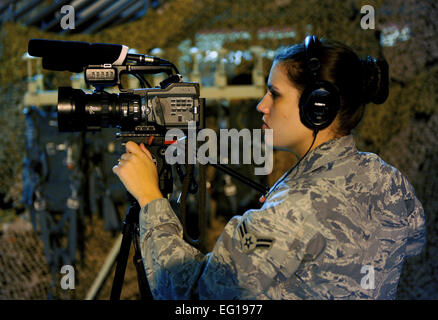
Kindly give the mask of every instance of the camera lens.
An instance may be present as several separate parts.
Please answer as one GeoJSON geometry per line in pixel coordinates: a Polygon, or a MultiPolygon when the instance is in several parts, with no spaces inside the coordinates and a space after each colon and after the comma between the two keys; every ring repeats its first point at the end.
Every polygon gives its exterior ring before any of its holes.
{"type": "Polygon", "coordinates": [[[127,93],[113,94],[105,92],[100,92],[91,94],[87,94],[79,89],[74,89],[70,87],[60,87],[58,91],[58,104],[57,108],[58,114],[58,129],[62,132],[85,131],[98,131],[102,128],[114,127],[118,127],[125,131],[130,131],[142,121],[141,114],[141,96],[127,93]]]}

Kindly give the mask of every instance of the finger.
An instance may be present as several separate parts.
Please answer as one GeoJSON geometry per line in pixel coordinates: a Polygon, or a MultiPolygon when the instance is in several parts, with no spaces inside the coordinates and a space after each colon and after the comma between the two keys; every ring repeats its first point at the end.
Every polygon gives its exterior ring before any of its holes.
{"type": "Polygon", "coordinates": [[[142,142],[140,145],[140,148],[143,152],[144,153],[147,155],[150,160],[153,160],[153,158],[150,152],[142,142]]]}
{"type": "Polygon", "coordinates": [[[129,153],[125,153],[123,154],[122,154],[119,160],[119,161],[122,160],[129,160],[132,156],[133,155],[129,153]]]}
{"type": "Polygon", "coordinates": [[[139,146],[139,145],[132,141],[128,141],[125,146],[128,153],[131,153],[139,155],[143,155],[143,153],[139,146]]]}
{"type": "Polygon", "coordinates": [[[118,160],[118,164],[115,166],[121,166],[119,167],[123,166],[123,165],[126,161],[127,160],[119,159],[118,160]]]}

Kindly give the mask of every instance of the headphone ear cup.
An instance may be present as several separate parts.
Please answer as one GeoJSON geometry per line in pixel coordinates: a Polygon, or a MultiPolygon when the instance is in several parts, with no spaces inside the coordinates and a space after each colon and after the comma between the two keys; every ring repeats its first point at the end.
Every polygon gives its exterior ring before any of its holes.
{"type": "Polygon", "coordinates": [[[301,122],[307,127],[313,130],[317,129],[321,130],[329,126],[335,118],[339,109],[340,101],[338,90],[333,84],[325,81],[320,81],[312,85],[307,87],[303,92],[300,98],[299,107],[301,122]]]}

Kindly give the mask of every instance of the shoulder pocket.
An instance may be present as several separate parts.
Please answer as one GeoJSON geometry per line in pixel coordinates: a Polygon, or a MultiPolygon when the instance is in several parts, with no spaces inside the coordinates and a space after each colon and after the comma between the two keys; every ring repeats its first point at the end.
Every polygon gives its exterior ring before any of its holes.
{"type": "Polygon", "coordinates": [[[323,251],[325,248],[326,244],[326,240],[322,235],[322,234],[318,232],[309,241],[304,252],[302,259],[303,262],[312,261],[316,259],[323,251]]]}

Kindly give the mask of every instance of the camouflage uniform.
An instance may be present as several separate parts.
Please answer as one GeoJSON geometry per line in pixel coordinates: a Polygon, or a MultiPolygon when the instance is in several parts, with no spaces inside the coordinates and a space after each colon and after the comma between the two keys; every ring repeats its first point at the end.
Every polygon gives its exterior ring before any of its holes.
{"type": "Polygon", "coordinates": [[[248,211],[241,216],[234,216],[225,227],[212,252],[204,255],[182,240],[182,228],[167,199],[158,199],[151,202],[142,209],[140,216],[141,249],[148,279],[153,294],[156,299],[189,299],[195,297],[202,299],[394,299],[402,267],[406,258],[420,253],[425,242],[425,218],[422,206],[406,178],[395,168],[387,164],[375,154],[357,151],[352,134],[325,143],[312,150],[286,178],[270,190],[270,194],[260,209],[248,211]]]}

